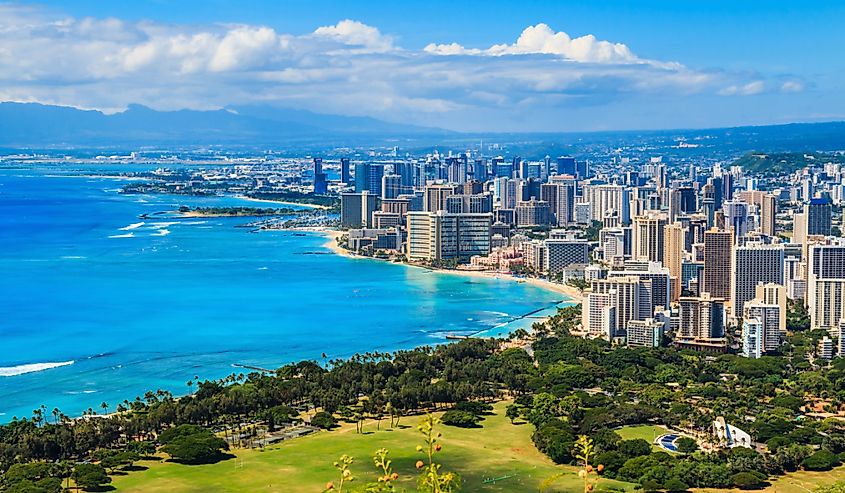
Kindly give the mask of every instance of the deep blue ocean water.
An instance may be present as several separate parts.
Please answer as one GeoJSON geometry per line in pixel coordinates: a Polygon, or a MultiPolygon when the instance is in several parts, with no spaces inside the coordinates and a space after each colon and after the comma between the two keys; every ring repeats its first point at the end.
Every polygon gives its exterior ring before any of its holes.
{"type": "Polygon", "coordinates": [[[80,176],[98,174],[98,167],[17,166],[0,164],[0,422],[29,415],[42,404],[74,416],[105,401],[111,410],[121,401],[161,388],[178,395],[188,392],[186,382],[194,377],[213,378],[248,371],[232,366],[238,364],[272,368],[297,360],[347,357],[357,352],[394,350],[444,342],[446,334],[486,333],[498,335],[534,322],[519,317],[542,308],[551,311],[563,295],[510,281],[467,278],[366,259],[352,259],[330,253],[324,236],[280,231],[255,233],[235,226],[249,221],[243,218],[174,218],[139,219],[139,215],[189,206],[257,205],[237,198],[118,194],[124,180],[80,176]],[[31,371],[61,363],[65,366],[31,371]]]}

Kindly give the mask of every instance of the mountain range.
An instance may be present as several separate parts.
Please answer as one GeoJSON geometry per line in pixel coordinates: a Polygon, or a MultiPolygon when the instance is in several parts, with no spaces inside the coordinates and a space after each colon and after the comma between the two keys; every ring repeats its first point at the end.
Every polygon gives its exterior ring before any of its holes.
{"type": "Polygon", "coordinates": [[[698,149],[687,150],[687,155],[710,153],[715,147],[722,151],[744,153],[754,149],[770,152],[829,151],[845,149],[845,122],[799,123],[702,129],[583,132],[515,134],[511,133],[465,133],[437,128],[388,122],[374,118],[323,114],[308,111],[262,106],[236,106],[206,111],[196,110],[158,111],[142,105],[130,105],[125,111],[109,114],[99,111],[31,103],[1,102],[0,107],[0,147],[46,149],[157,146],[184,146],[199,147],[215,145],[243,146],[257,148],[293,146],[321,148],[349,146],[400,145],[407,149],[448,144],[459,148],[492,138],[511,143],[509,151],[528,156],[573,152],[573,147],[600,144],[613,147],[638,142],[666,147],[685,141],[705,144],[698,149]]]}
{"type": "Polygon", "coordinates": [[[103,146],[145,143],[150,144],[261,144],[329,139],[352,140],[377,136],[381,139],[392,138],[446,135],[452,133],[445,130],[412,125],[391,123],[373,118],[320,114],[307,111],[254,106],[239,106],[207,111],[191,110],[159,111],[140,105],[131,105],[123,112],[108,114],[95,110],[82,110],[71,107],[46,105],[35,103],[2,102],[0,106],[0,146],[13,147],[42,146],[56,147],[69,146],[103,146]]]}

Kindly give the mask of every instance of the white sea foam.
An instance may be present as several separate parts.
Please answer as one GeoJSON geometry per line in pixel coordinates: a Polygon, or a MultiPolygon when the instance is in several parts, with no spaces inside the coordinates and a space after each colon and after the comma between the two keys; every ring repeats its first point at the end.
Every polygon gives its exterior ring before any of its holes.
{"type": "Polygon", "coordinates": [[[30,373],[37,372],[59,367],[71,365],[75,362],[73,361],[67,361],[63,362],[52,362],[27,364],[9,367],[0,367],[0,377],[10,377],[30,373]]]}
{"type": "Polygon", "coordinates": [[[126,231],[136,229],[144,225],[146,223],[144,222],[140,222],[138,223],[134,223],[119,229],[122,231],[126,231]]]}
{"type": "Polygon", "coordinates": [[[69,259],[67,260],[76,259],[84,259],[88,257],[82,256],[62,256],[61,259],[69,259]]]}
{"type": "Polygon", "coordinates": [[[259,267],[258,270],[268,270],[268,267],[259,267]]]}
{"type": "Polygon", "coordinates": [[[131,233],[130,231],[130,233],[114,235],[110,235],[109,238],[130,238],[134,237],[134,233],[131,233]]]}
{"type": "Polygon", "coordinates": [[[154,229],[160,229],[167,228],[173,225],[178,224],[180,223],[176,222],[156,222],[150,224],[150,227],[154,229]]]}
{"type": "Polygon", "coordinates": [[[150,236],[165,236],[169,234],[170,234],[170,230],[166,229],[160,229],[155,233],[150,236]]]}
{"type": "Polygon", "coordinates": [[[205,224],[209,221],[190,221],[188,222],[183,222],[180,224],[189,225],[200,225],[205,224]]]}

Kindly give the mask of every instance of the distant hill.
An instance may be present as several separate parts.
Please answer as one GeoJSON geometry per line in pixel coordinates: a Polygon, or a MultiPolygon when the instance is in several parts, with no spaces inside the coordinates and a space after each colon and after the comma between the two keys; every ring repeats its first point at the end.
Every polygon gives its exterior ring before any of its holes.
{"type": "Polygon", "coordinates": [[[441,129],[391,123],[372,118],[319,114],[306,111],[254,106],[234,107],[211,111],[182,110],[176,111],[157,111],[141,105],[131,105],[126,111],[108,115],[98,111],[29,103],[0,102],[0,146],[14,147],[41,146],[61,147],[82,145],[105,146],[145,143],[150,144],[188,144],[201,145],[224,144],[257,144],[314,141],[342,137],[349,139],[377,136],[382,139],[427,135],[447,135],[452,133],[441,129]]]}
{"type": "Polygon", "coordinates": [[[751,174],[780,174],[791,173],[809,167],[822,166],[827,163],[845,163],[845,156],[840,154],[822,153],[789,152],[775,153],[765,153],[753,152],[745,155],[733,162],[732,166],[741,166],[745,172],[751,174]]]}

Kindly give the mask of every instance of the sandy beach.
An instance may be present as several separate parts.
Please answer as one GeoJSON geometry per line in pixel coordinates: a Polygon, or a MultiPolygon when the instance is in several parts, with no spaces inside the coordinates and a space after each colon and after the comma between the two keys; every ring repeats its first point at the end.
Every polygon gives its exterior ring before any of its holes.
{"type": "MultiPolygon", "coordinates": [[[[473,278],[480,278],[502,280],[513,282],[523,282],[539,288],[564,294],[571,302],[579,303],[583,302],[583,294],[576,288],[563,284],[556,283],[543,279],[527,277],[518,277],[506,272],[486,271],[459,269],[439,269],[407,263],[402,263],[406,266],[430,270],[441,274],[456,275],[473,278]]],[[[337,239],[343,235],[342,231],[326,229],[326,228],[316,227],[312,228],[296,228],[301,231],[320,233],[329,240],[324,245],[334,253],[353,258],[364,258],[372,260],[384,260],[358,256],[339,246],[337,239]]]]}

